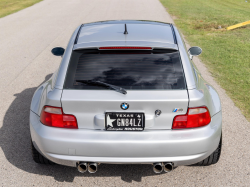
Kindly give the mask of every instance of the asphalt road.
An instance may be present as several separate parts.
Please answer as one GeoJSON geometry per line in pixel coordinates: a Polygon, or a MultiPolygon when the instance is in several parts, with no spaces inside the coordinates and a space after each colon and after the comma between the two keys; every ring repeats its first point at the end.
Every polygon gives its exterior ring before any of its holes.
{"type": "Polygon", "coordinates": [[[60,57],[53,56],[49,51],[56,46],[65,47],[74,29],[80,24],[95,21],[125,19],[152,20],[168,22],[172,22],[172,19],[158,0],[44,0],[38,4],[6,17],[0,19],[0,186],[67,186],[71,185],[84,186],[128,186],[132,185],[143,186],[250,186],[250,163],[249,159],[250,151],[250,124],[244,117],[225,92],[213,79],[203,64],[195,57],[195,62],[205,79],[215,87],[220,94],[223,112],[223,145],[221,159],[216,165],[205,167],[195,167],[187,166],[179,167],[170,173],[154,174],[150,165],[100,165],[99,170],[96,174],[81,174],[75,168],[60,166],[49,166],[39,165],[33,162],[30,152],[30,139],[28,121],[31,98],[38,85],[49,78],[59,65],[60,57]]]}

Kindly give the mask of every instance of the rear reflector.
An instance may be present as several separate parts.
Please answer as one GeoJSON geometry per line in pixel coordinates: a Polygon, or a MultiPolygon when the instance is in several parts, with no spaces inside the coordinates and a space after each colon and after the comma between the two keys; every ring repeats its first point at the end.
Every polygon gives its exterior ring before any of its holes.
{"type": "Polygon", "coordinates": [[[150,47],[100,47],[99,50],[125,50],[123,49],[128,50],[129,49],[136,50],[134,49],[139,50],[137,49],[141,50],[139,49],[144,50],[152,50],[152,48],[150,47]]]}
{"type": "Polygon", "coordinates": [[[78,129],[77,121],[74,115],[63,114],[62,108],[57,107],[45,106],[42,111],[41,113],[40,120],[44,125],[54,127],[65,128],[78,129]]]}
{"type": "Polygon", "coordinates": [[[175,116],[172,127],[172,129],[180,129],[191,128],[195,128],[204,126],[208,125],[211,121],[211,119],[209,111],[207,108],[208,107],[198,107],[196,108],[189,108],[187,113],[188,114],[175,116]]]}

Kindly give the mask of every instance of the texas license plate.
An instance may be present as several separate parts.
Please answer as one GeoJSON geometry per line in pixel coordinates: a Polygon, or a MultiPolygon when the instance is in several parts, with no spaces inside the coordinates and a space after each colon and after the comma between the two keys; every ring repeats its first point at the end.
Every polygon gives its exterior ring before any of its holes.
{"type": "Polygon", "coordinates": [[[105,129],[108,131],[140,131],[144,130],[145,120],[144,113],[120,113],[108,112],[106,113],[105,114],[105,129]]]}

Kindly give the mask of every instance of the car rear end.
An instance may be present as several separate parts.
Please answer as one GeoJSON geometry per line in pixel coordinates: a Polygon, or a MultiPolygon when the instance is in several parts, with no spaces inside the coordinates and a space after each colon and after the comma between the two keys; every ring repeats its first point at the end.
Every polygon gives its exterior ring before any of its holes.
{"type": "MultiPolygon", "coordinates": [[[[167,163],[176,166],[194,164],[208,157],[218,146],[221,134],[221,113],[214,114],[213,109],[203,101],[205,96],[199,95],[200,91],[192,88],[192,94],[189,93],[187,74],[183,62],[183,58],[179,49],[176,44],[176,39],[171,25],[161,25],[168,33],[169,47],[139,46],[140,42],[135,46],[121,46],[104,46],[86,47],[86,32],[97,32],[97,28],[104,29],[102,33],[115,29],[120,29],[124,24],[120,24],[102,24],[98,26],[93,25],[79,31],[77,40],[72,44],[73,48],[63,80],[63,84],[61,89],[54,87],[60,94],[60,102],[55,105],[50,104],[54,102],[45,102],[41,105],[39,115],[32,111],[30,119],[32,140],[36,148],[47,158],[56,163],[73,167],[83,163],[111,163],[124,164],[133,163],[148,164],[167,163]],[[81,82],[86,80],[98,81],[119,87],[126,90],[127,94],[99,85],[81,82]]],[[[137,39],[133,34],[133,29],[139,30],[138,24],[127,24],[128,34],[131,38],[127,43],[137,39]]],[[[110,45],[121,40],[111,41],[110,45]]],[[[154,42],[157,36],[153,35],[154,42]]]]}

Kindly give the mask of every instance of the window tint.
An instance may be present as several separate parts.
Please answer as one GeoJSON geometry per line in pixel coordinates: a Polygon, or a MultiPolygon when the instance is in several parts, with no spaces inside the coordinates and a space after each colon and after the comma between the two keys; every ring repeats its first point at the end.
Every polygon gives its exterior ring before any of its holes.
{"type": "Polygon", "coordinates": [[[121,87],[128,90],[162,90],[185,89],[185,81],[179,53],[178,51],[155,50],[153,51],[110,51],[87,50],[83,51],[75,51],[73,52],[68,70],[64,88],[69,89],[86,89],[90,90],[95,89],[103,89],[103,88],[82,83],[77,82],[74,80],[87,80],[100,81],[121,87]]]}

